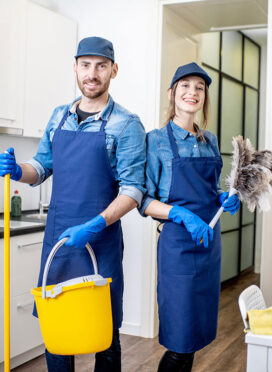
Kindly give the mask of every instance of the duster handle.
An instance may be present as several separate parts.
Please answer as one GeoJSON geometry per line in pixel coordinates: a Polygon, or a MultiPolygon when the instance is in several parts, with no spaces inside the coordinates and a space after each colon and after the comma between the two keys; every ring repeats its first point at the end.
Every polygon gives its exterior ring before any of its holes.
{"type": "MultiPolygon", "coordinates": [[[[210,227],[213,228],[214,228],[214,227],[222,214],[224,210],[225,209],[221,206],[220,208],[215,215],[209,224],[210,227]]],[[[229,192],[229,194],[228,198],[232,196],[233,195],[237,194],[237,190],[233,188],[231,188],[229,192]]]]}

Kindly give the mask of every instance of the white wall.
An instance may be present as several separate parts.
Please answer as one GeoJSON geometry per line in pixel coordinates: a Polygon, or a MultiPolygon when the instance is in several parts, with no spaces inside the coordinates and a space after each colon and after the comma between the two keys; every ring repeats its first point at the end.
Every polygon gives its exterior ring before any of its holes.
{"type": "MultiPolygon", "coordinates": [[[[262,245],[261,268],[261,287],[264,294],[267,305],[270,306],[272,305],[272,290],[271,292],[272,274],[271,266],[272,258],[272,241],[271,237],[272,215],[272,210],[263,214],[262,235],[262,245]]],[[[266,149],[272,150],[272,109],[271,105],[272,97],[272,77],[271,73],[268,73],[266,82],[267,86],[267,90],[266,92],[267,96],[266,103],[266,118],[265,127],[264,144],[266,149]]],[[[272,4],[270,0],[268,3],[268,10],[270,15],[268,18],[268,29],[267,52],[267,71],[271,72],[272,66],[272,19],[271,15],[272,9],[272,4]]]]}
{"type": "MultiPolygon", "coordinates": [[[[266,94],[267,72],[267,46],[265,42],[261,46],[261,65],[260,88],[260,93],[259,116],[259,148],[262,149],[266,148],[265,139],[265,134],[266,130],[265,126],[266,110],[266,94]]],[[[261,273],[262,237],[262,229],[263,213],[257,211],[256,222],[255,257],[255,273],[261,273]]]]}
{"type": "Polygon", "coordinates": [[[185,19],[174,13],[171,9],[165,8],[163,14],[162,50],[161,51],[161,74],[160,97],[160,126],[165,120],[169,103],[167,93],[172,78],[178,66],[194,61],[199,62],[199,46],[200,38],[198,34],[199,30],[190,25],[185,19]]]}

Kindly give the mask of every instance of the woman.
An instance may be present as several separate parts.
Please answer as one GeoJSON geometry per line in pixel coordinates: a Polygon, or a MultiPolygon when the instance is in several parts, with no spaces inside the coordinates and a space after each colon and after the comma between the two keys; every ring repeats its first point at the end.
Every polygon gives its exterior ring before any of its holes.
{"type": "Polygon", "coordinates": [[[224,211],[230,211],[233,215],[239,208],[239,201],[236,195],[226,200],[229,194],[219,189],[219,181],[222,165],[222,161],[218,148],[216,136],[208,131],[200,129],[195,123],[195,114],[202,109],[203,127],[206,128],[209,99],[208,88],[212,80],[205,71],[194,62],[178,67],[168,92],[170,103],[169,115],[166,126],[159,130],[154,130],[148,134],[148,152],[146,174],[147,195],[142,206],[142,212],[157,219],[165,221],[158,243],[158,299],[160,324],[159,331],[159,342],[168,349],[160,361],[158,372],[191,371],[195,352],[213,341],[216,336],[220,283],[221,239],[220,234],[220,223],[218,222],[213,230],[208,225],[220,206],[224,203],[224,211]]]}

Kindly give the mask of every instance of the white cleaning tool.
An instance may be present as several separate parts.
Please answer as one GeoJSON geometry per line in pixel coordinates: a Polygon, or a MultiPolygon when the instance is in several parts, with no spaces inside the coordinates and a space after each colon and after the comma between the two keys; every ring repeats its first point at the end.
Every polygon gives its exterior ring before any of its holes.
{"type": "MultiPolygon", "coordinates": [[[[244,140],[242,136],[233,137],[232,143],[234,148],[233,153],[232,168],[230,173],[226,180],[226,184],[229,189],[229,197],[236,194],[241,201],[246,203],[249,211],[253,212],[257,205],[262,211],[266,211],[270,209],[269,196],[272,192],[272,175],[271,171],[272,167],[272,153],[269,151],[254,151],[254,150],[249,139],[244,140]]],[[[222,205],[210,223],[209,226],[213,228],[223,212],[224,209],[222,205]]]]}

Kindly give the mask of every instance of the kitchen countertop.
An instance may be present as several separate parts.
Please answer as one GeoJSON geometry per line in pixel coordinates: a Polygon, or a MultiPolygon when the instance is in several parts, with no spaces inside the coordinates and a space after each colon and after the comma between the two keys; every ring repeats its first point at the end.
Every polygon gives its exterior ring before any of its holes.
{"type": "MultiPolygon", "coordinates": [[[[10,236],[15,236],[32,233],[42,231],[44,231],[46,223],[46,219],[44,218],[39,218],[39,210],[29,210],[27,211],[22,211],[22,215],[19,217],[10,217],[11,228],[10,229],[10,236]],[[23,226],[23,224],[18,223],[17,225],[22,225],[22,226],[16,227],[17,228],[12,228],[12,222],[14,221],[21,222],[28,222],[27,226],[23,226]]],[[[3,238],[4,234],[4,230],[3,227],[0,227],[0,238],[3,238]]],[[[3,221],[4,217],[4,213],[0,213],[0,221],[3,221]]]]}

